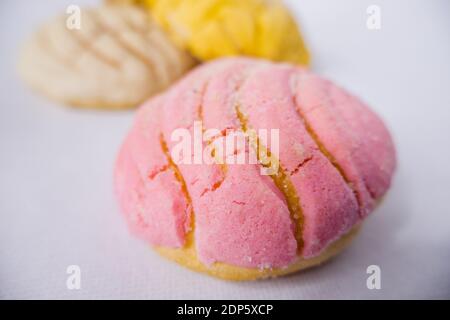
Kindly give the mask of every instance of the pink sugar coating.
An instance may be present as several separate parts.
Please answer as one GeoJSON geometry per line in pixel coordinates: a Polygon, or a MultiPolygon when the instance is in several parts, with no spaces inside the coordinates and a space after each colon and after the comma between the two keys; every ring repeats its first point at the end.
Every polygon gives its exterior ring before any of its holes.
{"type": "Polygon", "coordinates": [[[357,193],[358,199],[361,206],[361,216],[364,217],[372,211],[376,200],[380,198],[389,187],[395,167],[395,151],[392,140],[384,125],[378,117],[358,99],[350,95],[330,82],[308,72],[295,74],[292,84],[295,88],[297,105],[306,121],[307,121],[322,144],[337,162],[347,178],[352,184],[357,193]]]}
{"type": "MultiPolygon", "coordinates": [[[[183,245],[192,220],[190,204],[181,190],[184,182],[191,200],[195,223],[194,237],[199,260],[208,265],[217,261],[243,267],[286,267],[296,259],[298,249],[294,232],[295,227],[284,197],[269,177],[261,175],[258,164],[228,165],[225,172],[217,164],[177,164],[184,181],[177,180],[160,145],[161,136],[171,150],[177,142],[170,139],[174,129],[183,128],[193,134],[193,123],[201,118],[205,129],[239,129],[241,125],[236,113],[236,106],[246,116],[248,128],[257,129],[279,129],[280,139],[279,157],[282,167],[290,178],[299,197],[304,219],[302,256],[308,258],[317,255],[346,232],[373,209],[373,204],[388,189],[395,166],[395,150],[389,134],[381,121],[363,103],[327,81],[300,68],[242,58],[232,58],[211,62],[196,69],[169,90],[141,107],[133,127],[120,152],[116,167],[116,188],[122,208],[133,231],[153,245],[179,247],[183,245]],[[313,130],[322,145],[332,156],[338,167],[324,154],[309,130],[313,130]]],[[[272,140],[264,143],[272,149],[272,140]]]]}
{"type": "Polygon", "coordinates": [[[220,187],[214,191],[205,193],[198,201],[198,208],[202,213],[196,215],[196,229],[195,236],[200,260],[207,264],[217,261],[224,262],[244,267],[283,267],[294,261],[296,257],[297,244],[293,234],[294,226],[287,207],[284,201],[272,188],[268,188],[266,184],[272,184],[270,177],[260,175],[259,166],[247,164],[245,165],[235,164],[228,166],[226,178],[220,187]]]}
{"type": "MultiPolygon", "coordinates": [[[[273,68],[269,65],[258,69],[248,76],[246,82],[242,85],[238,100],[243,113],[247,115],[250,127],[257,129],[280,129],[280,158],[281,164],[287,173],[291,176],[291,180],[301,201],[302,210],[305,218],[303,256],[308,257],[313,256],[328,244],[349,230],[358,220],[358,206],[353,193],[339,173],[319,150],[317,145],[308,133],[302,120],[297,113],[294,96],[290,85],[293,72],[292,68],[284,67],[273,68]]],[[[265,143],[270,147],[272,143],[265,143]]]]}
{"type": "Polygon", "coordinates": [[[127,149],[129,145],[126,142],[120,153],[117,163],[117,169],[115,179],[116,189],[122,209],[125,213],[131,231],[144,240],[155,245],[174,247],[182,247],[185,242],[186,227],[188,223],[190,207],[185,198],[180,197],[180,186],[174,177],[173,173],[167,170],[162,172],[152,179],[143,179],[141,175],[137,169],[137,165],[131,157],[131,151],[127,149]],[[155,201],[155,199],[164,199],[164,201],[155,201]]]}

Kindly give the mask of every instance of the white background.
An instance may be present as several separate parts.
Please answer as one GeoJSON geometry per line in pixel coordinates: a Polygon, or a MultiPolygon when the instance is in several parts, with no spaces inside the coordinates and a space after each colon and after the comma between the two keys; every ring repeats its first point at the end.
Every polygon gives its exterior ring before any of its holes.
{"type": "Polygon", "coordinates": [[[367,101],[385,120],[392,131],[398,150],[399,165],[393,186],[381,207],[367,220],[361,233],[348,250],[331,262],[314,270],[275,280],[244,283],[225,282],[189,271],[159,257],[144,244],[129,235],[112,193],[112,169],[117,150],[132,121],[133,112],[91,112],[64,108],[30,92],[17,77],[15,70],[18,48],[39,22],[65,9],[68,4],[84,4],[92,1],[2,1],[0,8],[0,298],[156,298],[303,299],[328,298],[450,298],[450,142],[450,1],[314,0],[288,1],[301,22],[314,56],[314,69],[341,84],[367,101]],[[369,31],[366,26],[366,8],[371,4],[380,5],[382,12],[382,28],[378,31],[369,31]],[[66,287],[66,267],[73,264],[79,265],[82,271],[81,290],[69,291],[66,287]],[[372,264],[380,265],[382,273],[381,290],[367,290],[366,285],[366,267],[372,264]]]}

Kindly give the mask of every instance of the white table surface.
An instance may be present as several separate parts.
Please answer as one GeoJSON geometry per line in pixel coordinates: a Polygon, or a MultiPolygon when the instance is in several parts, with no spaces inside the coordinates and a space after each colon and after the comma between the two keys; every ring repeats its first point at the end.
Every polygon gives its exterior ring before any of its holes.
{"type": "Polygon", "coordinates": [[[18,46],[40,21],[65,9],[68,4],[87,4],[96,1],[24,1],[1,0],[0,5],[0,234],[0,298],[79,298],[240,299],[393,298],[450,298],[450,114],[450,1],[362,0],[319,0],[288,1],[300,19],[315,59],[314,69],[341,84],[367,101],[384,118],[391,129],[397,145],[399,163],[393,186],[382,205],[367,221],[357,240],[339,257],[320,268],[276,280],[245,283],[226,282],[189,271],[161,258],[129,234],[112,193],[112,166],[118,148],[132,121],[133,112],[89,112],[64,108],[30,92],[17,77],[15,70],[18,46]],[[375,3],[381,7],[381,30],[369,31],[366,26],[366,7],[375,3]],[[366,267],[373,264],[381,267],[381,290],[369,290],[366,286],[366,267]],[[67,290],[67,265],[78,265],[81,269],[81,290],[67,290]]]}

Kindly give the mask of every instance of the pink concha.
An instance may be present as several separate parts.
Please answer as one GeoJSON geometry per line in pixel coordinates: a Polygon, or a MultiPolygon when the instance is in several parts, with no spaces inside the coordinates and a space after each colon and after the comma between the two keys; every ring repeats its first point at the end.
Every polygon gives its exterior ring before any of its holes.
{"type": "MultiPolygon", "coordinates": [[[[246,58],[231,58],[215,61],[197,68],[165,93],[144,104],[139,111],[134,124],[120,151],[116,166],[115,177],[116,189],[121,206],[132,231],[152,245],[174,248],[183,248],[189,235],[193,237],[198,259],[207,266],[217,262],[248,268],[286,268],[300,257],[312,259],[368,215],[389,187],[395,166],[395,149],[389,133],[380,119],[359,100],[328,81],[301,68],[246,58]],[[242,121],[237,110],[245,117],[247,129],[279,129],[279,157],[281,168],[295,190],[303,218],[300,228],[292,214],[285,194],[277,187],[272,177],[261,175],[261,164],[182,164],[173,162],[169,153],[178,143],[170,138],[174,130],[182,128],[194,135],[194,121],[202,121],[203,129],[216,129],[225,134],[226,129],[242,129],[242,121]]],[[[262,139],[269,150],[274,146],[272,141],[262,139]]],[[[193,150],[184,157],[194,159],[193,150]]],[[[215,140],[226,139],[219,135],[215,140]]]]}

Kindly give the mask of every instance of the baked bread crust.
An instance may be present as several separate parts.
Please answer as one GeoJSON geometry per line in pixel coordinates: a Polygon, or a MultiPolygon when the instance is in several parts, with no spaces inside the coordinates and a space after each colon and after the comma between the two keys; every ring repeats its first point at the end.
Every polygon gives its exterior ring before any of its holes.
{"type": "Polygon", "coordinates": [[[355,226],[346,234],[342,236],[337,240],[329,245],[322,253],[315,257],[309,259],[299,258],[292,264],[285,268],[262,269],[246,268],[234,266],[223,263],[215,263],[210,266],[206,266],[197,259],[196,251],[193,245],[189,243],[185,248],[176,249],[165,247],[156,247],[155,250],[161,255],[175,262],[192,270],[203,273],[226,280],[241,281],[245,281],[262,279],[273,278],[290,274],[317,266],[327,261],[336,256],[349,246],[360,230],[361,224],[355,226]]]}
{"type": "Polygon", "coordinates": [[[146,11],[134,6],[126,5],[106,5],[99,8],[86,8],[81,11],[80,29],[69,29],[66,25],[67,16],[61,16],[49,21],[34,34],[23,47],[19,62],[19,72],[23,79],[38,92],[61,103],[84,108],[119,109],[134,107],[153,95],[161,92],[191,68],[195,63],[194,59],[187,53],[177,48],[157,25],[152,22],[146,11]]]}

